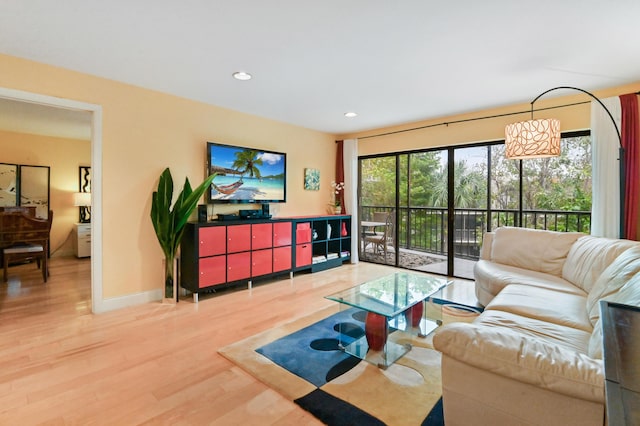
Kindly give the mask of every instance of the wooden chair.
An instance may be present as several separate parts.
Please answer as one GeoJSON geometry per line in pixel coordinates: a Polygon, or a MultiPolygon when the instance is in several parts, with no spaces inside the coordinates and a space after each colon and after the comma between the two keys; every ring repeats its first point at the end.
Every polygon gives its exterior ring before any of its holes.
{"type": "Polygon", "coordinates": [[[368,244],[373,244],[374,252],[378,253],[381,249],[386,257],[389,246],[394,246],[394,236],[395,212],[392,211],[386,214],[384,231],[380,234],[368,235],[364,237],[365,246],[365,250],[368,244]]]}
{"type": "Polygon", "coordinates": [[[13,262],[31,259],[35,259],[39,268],[41,268],[44,282],[46,282],[49,274],[48,267],[49,236],[54,213],[50,210],[48,219],[39,219],[31,217],[21,212],[4,212],[0,213],[0,248],[2,248],[4,276],[4,282],[8,281],[8,268],[10,263],[13,262]]]}

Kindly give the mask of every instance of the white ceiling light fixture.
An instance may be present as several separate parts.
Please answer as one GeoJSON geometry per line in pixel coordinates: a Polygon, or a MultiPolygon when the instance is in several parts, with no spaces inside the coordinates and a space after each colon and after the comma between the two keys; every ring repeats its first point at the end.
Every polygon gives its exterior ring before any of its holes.
{"type": "Polygon", "coordinates": [[[242,81],[246,81],[251,79],[252,77],[252,75],[246,72],[242,71],[237,71],[239,72],[235,72],[231,75],[236,79],[242,81]]]}
{"type": "Polygon", "coordinates": [[[358,114],[354,112],[348,112],[344,113],[344,116],[348,118],[353,118],[357,116],[358,114]]]}

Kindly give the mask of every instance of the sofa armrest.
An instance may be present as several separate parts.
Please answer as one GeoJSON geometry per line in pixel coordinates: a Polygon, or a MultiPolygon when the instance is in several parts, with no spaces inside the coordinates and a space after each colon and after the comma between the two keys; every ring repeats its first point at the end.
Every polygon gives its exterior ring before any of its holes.
{"type": "Polygon", "coordinates": [[[480,254],[480,260],[491,260],[491,251],[494,232],[485,232],[483,235],[483,239],[480,254]]]}
{"type": "Polygon", "coordinates": [[[526,383],[558,393],[603,404],[605,400],[604,381],[604,368],[602,360],[592,359],[586,355],[538,340],[528,338],[513,331],[474,324],[460,323],[454,323],[441,327],[435,334],[433,340],[434,347],[444,355],[467,364],[517,381],[526,383]]]}

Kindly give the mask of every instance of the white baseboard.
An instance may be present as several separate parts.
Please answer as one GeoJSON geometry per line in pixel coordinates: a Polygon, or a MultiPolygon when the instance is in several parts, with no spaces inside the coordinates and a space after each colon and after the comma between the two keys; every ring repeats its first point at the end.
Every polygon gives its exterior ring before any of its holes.
{"type": "Polygon", "coordinates": [[[95,307],[94,313],[102,313],[119,309],[131,306],[139,305],[154,302],[162,301],[162,289],[157,289],[155,290],[147,291],[130,295],[111,298],[102,300],[102,303],[95,307]]]}

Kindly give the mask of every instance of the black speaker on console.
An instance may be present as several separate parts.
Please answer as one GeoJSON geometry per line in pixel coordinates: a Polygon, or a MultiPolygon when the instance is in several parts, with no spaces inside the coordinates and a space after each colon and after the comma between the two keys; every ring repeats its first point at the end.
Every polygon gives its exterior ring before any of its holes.
{"type": "Polygon", "coordinates": [[[269,217],[269,204],[267,203],[263,204],[262,205],[262,216],[265,217],[269,217]]]}
{"type": "Polygon", "coordinates": [[[198,223],[203,223],[207,222],[207,205],[198,205],[197,210],[198,223]]]}

